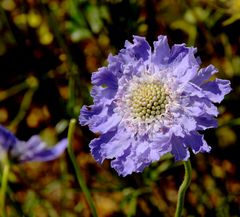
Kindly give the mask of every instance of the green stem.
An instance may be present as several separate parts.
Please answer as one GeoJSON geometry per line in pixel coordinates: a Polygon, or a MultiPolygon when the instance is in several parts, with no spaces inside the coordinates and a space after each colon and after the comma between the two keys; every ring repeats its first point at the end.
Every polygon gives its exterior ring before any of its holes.
{"type": "Polygon", "coordinates": [[[7,190],[8,177],[10,169],[10,166],[8,162],[4,162],[2,178],[1,183],[0,200],[0,212],[1,212],[3,217],[8,216],[6,215],[5,204],[5,197],[7,190]]]}
{"type": "Polygon", "coordinates": [[[70,121],[68,133],[68,146],[67,150],[71,160],[74,167],[75,172],[77,177],[78,182],[85,196],[91,211],[93,217],[97,217],[97,213],[95,207],[90,193],[86,185],[82,174],[77,164],[77,163],[72,147],[72,142],[75,128],[76,122],[76,120],[75,119],[71,119],[70,121]]]}
{"type": "Polygon", "coordinates": [[[9,20],[4,9],[3,9],[1,5],[0,4],[0,9],[1,21],[6,24],[7,28],[8,26],[9,31],[12,36],[13,41],[16,43],[17,43],[17,38],[16,38],[12,28],[10,24],[9,20]]]}
{"type": "Polygon", "coordinates": [[[184,179],[179,189],[178,193],[177,208],[176,207],[175,217],[181,217],[184,205],[184,200],[186,191],[190,184],[192,176],[192,169],[190,160],[186,161],[184,161],[185,174],[184,179]]]}
{"type": "Polygon", "coordinates": [[[9,128],[14,130],[18,125],[24,118],[28,111],[28,110],[30,107],[34,93],[35,93],[36,89],[30,88],[32,89],[30,89],[25,93],[23,98],[18,112],[16,116],[12,121],[10,124],[9,128]]]}
{"type": "Polygon", "coordinates": [[[28,85],[25,81],[12,87],[8,89],[3,91],[4,92],[0,95],[0,99],[1,101],[5,100],[10,97],[14,95],[27,88],[28,88],[28,85]]]}

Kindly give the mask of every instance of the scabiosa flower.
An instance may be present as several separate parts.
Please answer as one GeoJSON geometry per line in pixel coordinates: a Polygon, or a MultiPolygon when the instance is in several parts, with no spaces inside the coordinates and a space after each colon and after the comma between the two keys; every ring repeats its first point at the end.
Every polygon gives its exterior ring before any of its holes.
{"type": "Polygon", "coordinates": [[[218,71],[213,65],[200,69],[200,59],[195,57],[197,49],[192,47],[187,47],[183,44],[179,44],[169,47],[166,36],[159,36],[157,41],[153,42],[153,51],[144,37],[134,36],[133,44],[126,40],[125,47],[115,56],[109,55],[107,67],[103,67],[91,76],[93,87],[91,93],[95,103],[90,106],[83,106],[80,115],[80,125],[89,125],[90,130],[101,135],[90,143],[91,152],[97,162],[101,163],[106,159],[112,159],[111,166],[121,175],[125,176],[134,172],[140,172],[153,161],[158,161],[165,153],[172,153],[176,160],[187,160],[190,156],[189,149],[195,153],[211,151],[200,131],[218,126],[215,118],[219,113],[214,103],[220,103],[226,94],[231,90],[229,81],[220,79],[209,81],[209,78],[218,71]]]}
{"type": "Polygon", "coordinates": [[[41,140],[39,136],[35,135],[30,138],[27,142],[18,140],[11,132],[2,126],[0,124],[0,161],[4,159],[6,156],[10,159],[8,160],[18,163],[20,163],[32,161],[47,161],[55,159],[61,155],[64,151],[67,145],[67,139],[63,139],[53,147],[47,147],[46,143],[45,143],[41,140]]]}

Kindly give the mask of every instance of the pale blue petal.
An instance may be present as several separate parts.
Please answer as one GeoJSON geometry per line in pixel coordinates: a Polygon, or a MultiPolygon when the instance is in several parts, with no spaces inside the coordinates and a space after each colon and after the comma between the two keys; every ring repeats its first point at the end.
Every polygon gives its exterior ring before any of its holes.
{"type": "Polygon", "coordinates": [[[160,134],[156,135],[156,136],[150,144],[150,148],[149,159],[151,162],[158,161],[163,155],[168,153],[171,152],[171,146],[170,141],[171,143],[171,137],[172,137],[169,133],[167,134],[160,134]]]}
{"type": "Polygon", "coordinates": [[[146,142],[138,143],[137,142],[132,140],[131,142],[131,146],[128,147],[121,156],[117,157],[116,159],[111,162],[111,166],[117,171],[119,175],[125,176],[130,174],[134,172],[142,172],[144,168],[150,164],[151,162],[148,157],[149,157],[149,155],[150,149],[146,147],[137,149],[137,145],[141,146],[143,147],[144,143],[146,146],[146,142]]]}
{"type": "Polygon", "coordinates": [[[205,140],[203,135],[200,135],[199,133],[193,132],[195,133],[191,133],[188,137],[187,135],[184,141],[187,146],[188,147],[192,149],[195,155],[196,154],[200,152],[210,152],[211,148],[212,147],[208,146],[205,140]]]}
{"type": "Polygon", "coordinates": [[[116,130],[118,129],[114,128],[116,129],[112,129],[112,131],[110,131],[104,134],[100,135],[100,137],[92,140],[89,145],[91,150],[91,152],[93,156],[98,163],[102,163],[105,158],[105,153],[101,151],[101,146],[106,144],[110,144],[110,140],[113,139],[116,134],[116,130]]]}
{"type": "MultiPolygon", "coordinates": [[[[118,87],[118,83],[117,78],[112,72],[112,71],[105,67],[104,67],[100,69],[99,70],[99,71],[92,74],[92,82],[94,85],[102,87],[98,92],[98,97],[106,98],[110,99],[114,97],[117,91],[118,87]]],[[[91,94],[94,96],[94,93],[91,94]]]]}
{"type": "Polygon", "coordinates": [[[205,130],[209,128],[217,128],[218,123],[217,122],[216,118],[213,117],[213,116],[205,114],[206,115],[201,116],[196,118],[198,128],[196,129],[199,130],[205,130]]]}
{"type": "Polygon", "coordinates": [[[197,96],[197,97],[201,98],[205,97],[205,95],[202,89],[203,88],[201,88],[193,83],[187,82],[189,83],[185,84],[184,89],[184,96],[189,97],[193,96],[197,96]]]}
{"type": "Polygon", "coordinates": [[[107,106],[107,104],[104,108],[102,104],[101,106],[83,106],[80,113],[80,119],[79,117],[80,124],[85,125],[89,125],[89,127],[93,132],[98,133],[104,133],[108,131],[112,128],[118,125],[118,124],[121,120],[121,118],[117,113],[113,113],[111,106],[107,106]]]}
{"type": "Polygon", "coordinates": [[[231,91],[230,82],[227,80],[219,79],[214,80],[216,81],[211,81],[207,83],[206,83],[201,86],[204,91],[204,92],[209,99],[213,102],[215,103],[219,103],[223,100],[225,95],[229,93],[231,91]]]}
{"type": "Polygon", "coordinates": [[[37,161],[41,161],[41,162],[53,160],[57,158],[64,152],[66,148],[68,143],[67,139],[64,139],[52,147],[51,148],[46,145],[45,146],[44,148],[38,150],[34,150],[34,152],[30,154],[30,153],[27,152],[25,153],[21,156],[21,160],[22,162],[37,161]]]}
{"type": "Polygon", "coordinates": [[[116,159],[111,161],[111,167],[115,169],[118,173],[118,174],[123,176],[123,177],[130,174],[134,172],[136,172],[136,165],[132,158],[129,157],[132,151],[131,148],[131,146],[129,146],[128,149],[125,150],[123,155],[117,158],[116,159]]]}
{"type": "Polygon", "coordinates": [[[190,156],[190,154],[187,147],[185,146],[184,142],[185,141],[177,137],[172,137],[172,148],[171,152],[174,157],[176,161],[184,160],[184,161],[188,160],[188,159],[190,156]]]}
{"type": "Polygon", "coordinates": [[[158,39],[158,41],[156,41],[153,43],[154,47],[154,49],[152,57],[152,62],[156,64],[157,65],[161,64],[163,65],[168,63],[170,53],[170,49],[167,41],[167,37],[165,36],[159,36],[158,39]]]}
{"type": "Polygon", "coordinates": [[[92,121],[92,117],[95,115],[99,115],[102,111],[103,110],[103,106],[101,105],[94,106],[96,105],[88,106],[86,106],[84,105],[81,110],[80,113],[79,120],[81,125],[91,125],[92,121]]]}
{"type": "Polygon", "coordinates": [[[147,60],[149,57],[151,50],[151,48],[148,43],[144,37],[137,36],[133,36],[133,44],[128,41],[125,42],[125,47],[129,53],[133,55],[136,59],[138,59],[142,58],[143,60],[147,60]]]}
{"type": "Polygon", "coordinates": [[[48,147],[46,143],[41,140],[39,136],[35,135],[34,134],[27,142],[19,141],[13,149],[11,149],[11,156],[14,160],[15,161],[19,162],[40,161],[47,161],[55,159],[61,155],[64,151],[66,149],[67,143],[67,139],[62,140],[54,146],[52,147],[48,147]]]}
{"type": "Polygon", "coordinates": [[[199,71],[196,75],[191,81],[193,83],[199,86],[208,81],[209,78],[214,74],[218,72],[218,70],[212,65],[210,65],[204,68],[199,70],[199,71]]]}
{"type": "MultiPolygon", "coordinates": [[[[171,73],[176,77],[178,78],[179,82],[184,83],[186,83],[192,79],[196,74],[199,68],[199,64],[197,60],[194,55],[194,54],[196,51],[196,49],[192,48],[185,49],[183,48],[181,49],[185,51],[180,53],[179,53],[173,63],[173,69],[171,73]]],[[[175,50],[180,50],[180,47],[177,49],[175,50]]],[[[175,52],[174,55],[177,55],[175,52]]]]}

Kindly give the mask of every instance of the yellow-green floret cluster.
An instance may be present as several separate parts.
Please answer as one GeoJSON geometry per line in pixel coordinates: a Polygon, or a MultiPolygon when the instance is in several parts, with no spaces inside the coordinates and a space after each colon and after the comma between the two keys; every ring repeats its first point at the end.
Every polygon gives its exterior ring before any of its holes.
{"type": "Polygon", "coordinates": [[[133,90],[130,99],[130,103],[129,101],[131,112],[134,118],[140,118],[143,120],[150,119],[160,115],[164,113],[169,100],[168,94],[163,86],[157,83],[142,83],[144,84],[139,84],[137,88],[133,90]]]}

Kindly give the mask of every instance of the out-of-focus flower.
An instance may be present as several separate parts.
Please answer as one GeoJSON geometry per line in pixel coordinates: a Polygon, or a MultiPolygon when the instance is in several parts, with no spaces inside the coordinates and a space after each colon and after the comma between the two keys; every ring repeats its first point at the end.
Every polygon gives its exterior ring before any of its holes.
{"type": "Polygon", "coordinates": [[[6,156],[8,157],[10,161],[12,161],[16,163],[20,163],[32,161],[47,161],[55,159],[61,155],[64,151],[67,145],[67,139],[63,139],[53,147],[47,147],[47,144],[42,141],[39,136],[35,135],[30,138],[27,142],[18,140],[11,132],[2,126],[0,124],[0,160],[3,160],[6,156]]]}
{"type": "Polygon", "coordinates": [[[183,44],[177,44],[170,48],[166,36],[159,36],[153,45],[153,52],[144,37],[134,36],[133,44],[126,40],[124,49],[120,50],[119,54],[115,56],[110,55],[108,59],[109,65],[100,69],[92,75],[93,88],[91,94],[94,100],[94,104],[90,106],[85,106],[81,109],[80,120],[80,125],[89,125],[90,130],[96,133],[100,133],[100,137],[91,141],[90,146],[92,154],[99,164],[106,159],[112,159],[111,165],[120,174],[125,176],[134,172],[140,172],[153,161],[158,161],[165,153],[172,153],[176,160],[187,160],[190,156],[189,149],[195,153],[211,151],[203,136],[198,132],[210,128],[217,127],[217,122],[215,118],[219,113],[214,103],[220,103],[223,99],[225,94],[231,92],[230,81],[219,79],[209,81],[210,76],[218,72],[213,65],[200,69],[200,59],[195,57],[196,48],[188,47],[183,44]]]}

